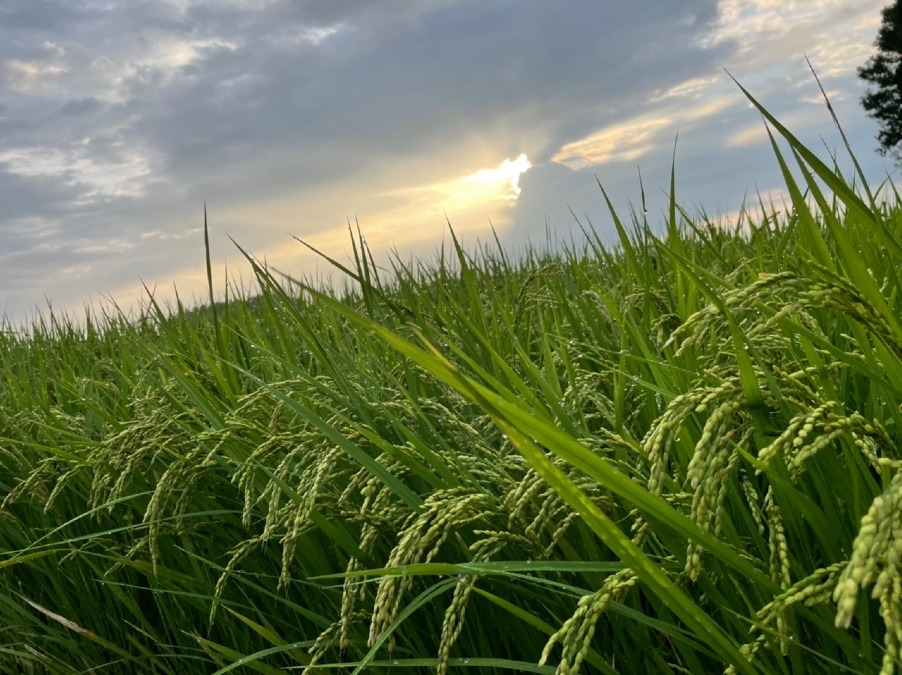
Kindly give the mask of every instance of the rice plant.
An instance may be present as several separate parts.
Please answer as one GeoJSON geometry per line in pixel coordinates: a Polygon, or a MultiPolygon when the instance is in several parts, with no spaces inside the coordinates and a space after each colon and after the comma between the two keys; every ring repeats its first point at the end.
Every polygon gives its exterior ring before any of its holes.
{"type": "Polygon", "coordinates": [[[495,244],[466,249],[454,236],[435,260],[378,267],[359,230],[351,232],[352,262],[328,259],[350,282],[339,294],[248,259],[259,288],[253,293],[229,283],[224,302],[193,310],[161,306],[150,293],[141,316],[106,315],[81,325],[51,314],[22,333],[0,330],[0,609],[0,670],[18,672],[387,672],[458,672],[744,673],[899,672],[902,637],[902,422],[901,213],[893,186],[856,191],[761,107],[792,199],[792,211],[743,210],[732,225],[688,214],[677,204],[675,175],[663,228],[614,218],[620,245],[607,247],[587,222],[585,245],[529,250],[514,260],[495,244]]]}

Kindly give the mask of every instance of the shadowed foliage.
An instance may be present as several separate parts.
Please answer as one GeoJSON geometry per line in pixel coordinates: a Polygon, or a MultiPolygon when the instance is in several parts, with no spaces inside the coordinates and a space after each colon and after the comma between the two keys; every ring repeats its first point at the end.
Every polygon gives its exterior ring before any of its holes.
{"type": "Polygon", "coordinates": [[[890,153],[902,162],[902,151],[899,146],[902,141],[902,0],[896,0],[894,4],[886,6],[882,12],[882,22],[875,45],[877,53],[868,60],[866,64],[858,69],[859,77],[871,85],[860,101],[868,115],[877,120],[881,127],[877,137],[880,146],[878,151],[882,154],[890,153]]]}

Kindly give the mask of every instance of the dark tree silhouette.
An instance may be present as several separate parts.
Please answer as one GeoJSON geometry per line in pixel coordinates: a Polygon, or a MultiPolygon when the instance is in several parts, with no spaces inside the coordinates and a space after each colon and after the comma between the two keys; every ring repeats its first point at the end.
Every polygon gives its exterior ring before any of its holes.
{"type": "Polygon", "coordinates": [[[898,162],[902,162],[902,0],[898,0],[893,4],[882,9],[882,22],[875,45],[878,52],[857,70],[859,77],[871,85],[861,100],[863,106],[868,115],[878,121],[881,127],[877,137],[880,154],[892,154],[898,162]]]}

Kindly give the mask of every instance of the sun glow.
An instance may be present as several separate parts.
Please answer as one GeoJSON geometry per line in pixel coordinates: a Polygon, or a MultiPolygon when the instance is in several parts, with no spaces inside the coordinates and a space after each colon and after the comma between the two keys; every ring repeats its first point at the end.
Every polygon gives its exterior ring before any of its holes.
{"type": "Polygon", "coordinates": [[[473,173],[450,181],[428,187],[440,196],[435,206],[449,213],[463,211],[480,205],[498,201],[516,201],[522,192],[519,183],[520,176],[532,166],[525,154],[521,154],[515,159],[506,159],[497,167],[480,169],[473,173]]]}
{"type": "Polygon", "coordinates": [[[532,167],[525,154],[520,154],[515,160],[506,159],[495,169],[481,169],[450,184],[453,189],[453,193],[469,196],[475,201],[488,201],[496,199],[516,200],[521,192],[519,181],[520,175],[532,167]]]}
{"type": "Polygon", "coordinates": [[[404,197],[408,208],[415,205],[432,212],[457,213],[494,202],[515,202],[521,194],[519,179],[532,166],[525,152],[514,159],[507,158],[495,168],[482,168],[470,174],[446,181],[393,191],[390,195],[404,197]]]}

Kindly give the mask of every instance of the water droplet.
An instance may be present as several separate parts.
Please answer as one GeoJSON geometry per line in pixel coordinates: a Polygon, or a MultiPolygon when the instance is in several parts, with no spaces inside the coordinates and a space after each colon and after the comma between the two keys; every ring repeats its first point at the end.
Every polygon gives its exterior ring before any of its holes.
{"type": "Polygon", "coordinates": [[[393,665],[399,665],[400,661],[396,659],[394,660],[393,661],[393,665]]]}
{"type": "Polygon", "coordinates": [[[464,658],[463,660],[462,658],[462,663],[466,665],[467,664],[469,664],[470,660],[469,658],[464,658]]]}

